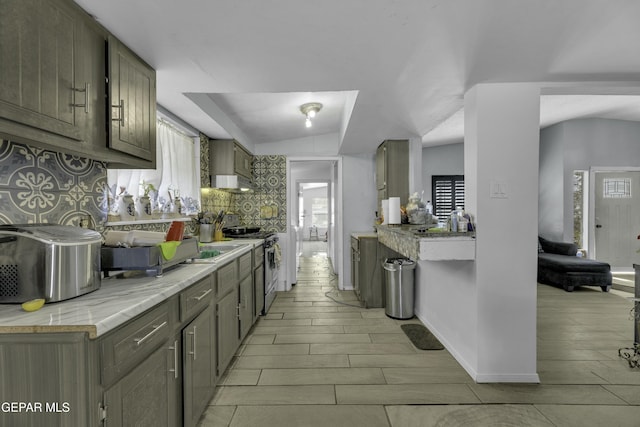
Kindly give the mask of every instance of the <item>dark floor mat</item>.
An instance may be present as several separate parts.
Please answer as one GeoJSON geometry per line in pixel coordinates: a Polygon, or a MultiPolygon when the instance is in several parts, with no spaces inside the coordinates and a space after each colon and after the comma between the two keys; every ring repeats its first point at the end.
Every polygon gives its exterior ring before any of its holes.
{"type": "Polygon", "coordinates": [[[441,350],[445,348],[440,342],[427,328],[422,325],[409,323],[401,325],[402,330],[417,348],[423,350],[441,350]]]}

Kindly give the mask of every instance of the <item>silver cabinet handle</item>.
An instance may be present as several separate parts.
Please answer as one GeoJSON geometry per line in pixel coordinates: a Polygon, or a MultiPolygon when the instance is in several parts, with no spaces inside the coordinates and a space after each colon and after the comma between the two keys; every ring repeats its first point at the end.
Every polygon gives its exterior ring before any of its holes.
{"type": "Polygon", "coordinates": [[[198,301],[198,302],[202,300],[204,298],[210,293],[212,292],[212,289],[207,289],[203,294],[198,297],[194,297],[192,298],[198,301]]]}
{"type": "Polygon", "coordinates": [[[196,327],[194,324],[193,328],[193,332],[189,332],[189,336],[190,334],[193,338],[192,339],[192,351],[189,352],[190,355],[192,355],[193,360],[196,360],[196,338],[197,340],[196,333],[196,327]]]}
{"type": "Polygon", "coordinates": [[[137,346],[139,346],[145,342],[143,341],[145,341],[151,337],[156,333],[162,328],[167,325],[167,321],[165,321],[159,325],[153,325],[153,330],[143,337],[134,339],[134,343],[135,342],[137,346]]]}
{"type": "Polygon", "coordinates": [[[89,114],[90,110],[90,104],[89,100],[90,94],[90,88],[91,86],[89,82],[85,82],[84,89],[73,88],[74,91],[79,92],[84,92],[85,96],[85,100],[84,104],[72,104],[73,107],[84,107],[85,113],[89,114]]]}
{"type": "Polygon", "coordinates": [[[112,118],[112,121],[118,121],[120,122],[120,126],[123,127],[125,126],[124,121],[124,114],[125,110],[124,103],[124,99],[121,99],[119,105],[112,105],[112,108],[117,108],[120,110],[119,117],[117,118],[112,118]]]}
{"type": "Polygon", "coordinates": [[[173,369],[169,369],[169,373],[170,372],[174,373],[174,378],[178,380],[178,374],[179,370],[178,365],[178,344],[177,339],[175,342],[174,340],[174,345],[169,347],[169,350],[174,352],[174,367],[173,369]]]}

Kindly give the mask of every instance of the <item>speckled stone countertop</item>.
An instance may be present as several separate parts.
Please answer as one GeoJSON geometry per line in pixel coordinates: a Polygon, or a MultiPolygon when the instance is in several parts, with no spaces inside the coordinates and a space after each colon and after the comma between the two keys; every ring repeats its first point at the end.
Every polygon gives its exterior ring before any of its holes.
{"type": "Polygon", "coordinates": [[[475,258],[475,232],[422,232],[418,231],[426,228],[425,226],[407,225],[378,225],[377,232],[379,241],[386,246],[413,260],[467,260],[475,258]]]}
{"type": "MultiPolygon", "coordinates": [[[[125,278],[118,276],[103,279],[100,289],[85,295],[64,301],[46,304],[40,310],[33,312],[24,312],[19,304],[0,304],[0,333],[39,333],[86,332],[91,340],[104,334],[183,290],[235,258],[251,250],[261,240],[233,240],[234,244],[241,244],[238,248],[217,257],[195,260],[191,263],[180,264],[165,272],[162,277],[150,277],[139,274],[132,274],[133,277],[125,278]]],[[[226,245],[231,242],[219,242],[226,245]]]]}

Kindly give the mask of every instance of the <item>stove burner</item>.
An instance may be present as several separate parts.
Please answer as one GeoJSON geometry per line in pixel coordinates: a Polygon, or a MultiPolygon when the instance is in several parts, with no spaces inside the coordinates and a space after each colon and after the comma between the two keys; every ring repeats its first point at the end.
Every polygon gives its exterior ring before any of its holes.
{"type": "Polygon", "coordinates": [[[272,232],[262,231],[260,227],[251,227],[237,226],[223,229],[223,233],[225,237],[241,239],[268,239],[276,234],[272,232]]]}

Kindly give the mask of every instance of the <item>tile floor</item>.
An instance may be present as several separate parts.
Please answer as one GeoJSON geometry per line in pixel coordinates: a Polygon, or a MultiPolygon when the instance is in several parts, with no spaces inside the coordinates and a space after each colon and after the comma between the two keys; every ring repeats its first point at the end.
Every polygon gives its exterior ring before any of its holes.
{"type": "Polygon", "coordinates": [[[401,322],[386,317],[383,309],[360,309],[352,292],[340,292],[335,289],[327,258],[318,252],[301,259],[299,283],[288,293],[279,293],[268,315],[258,321],[239,350],[202,419],[199,427],[242,426],[378,427],[422,426],[640,426],[640,369],[631,369],[617,354],[617,348],[629,346],[633,338],[633,324],[629,317],[631,303],[619,292],[602,293],[599,289],[578,289],[572,293],[544,285],[538,285],[538,370],[542,384],[476,384],[447,351],[423,351],[415,349],[400,329],[401,322]]]}

